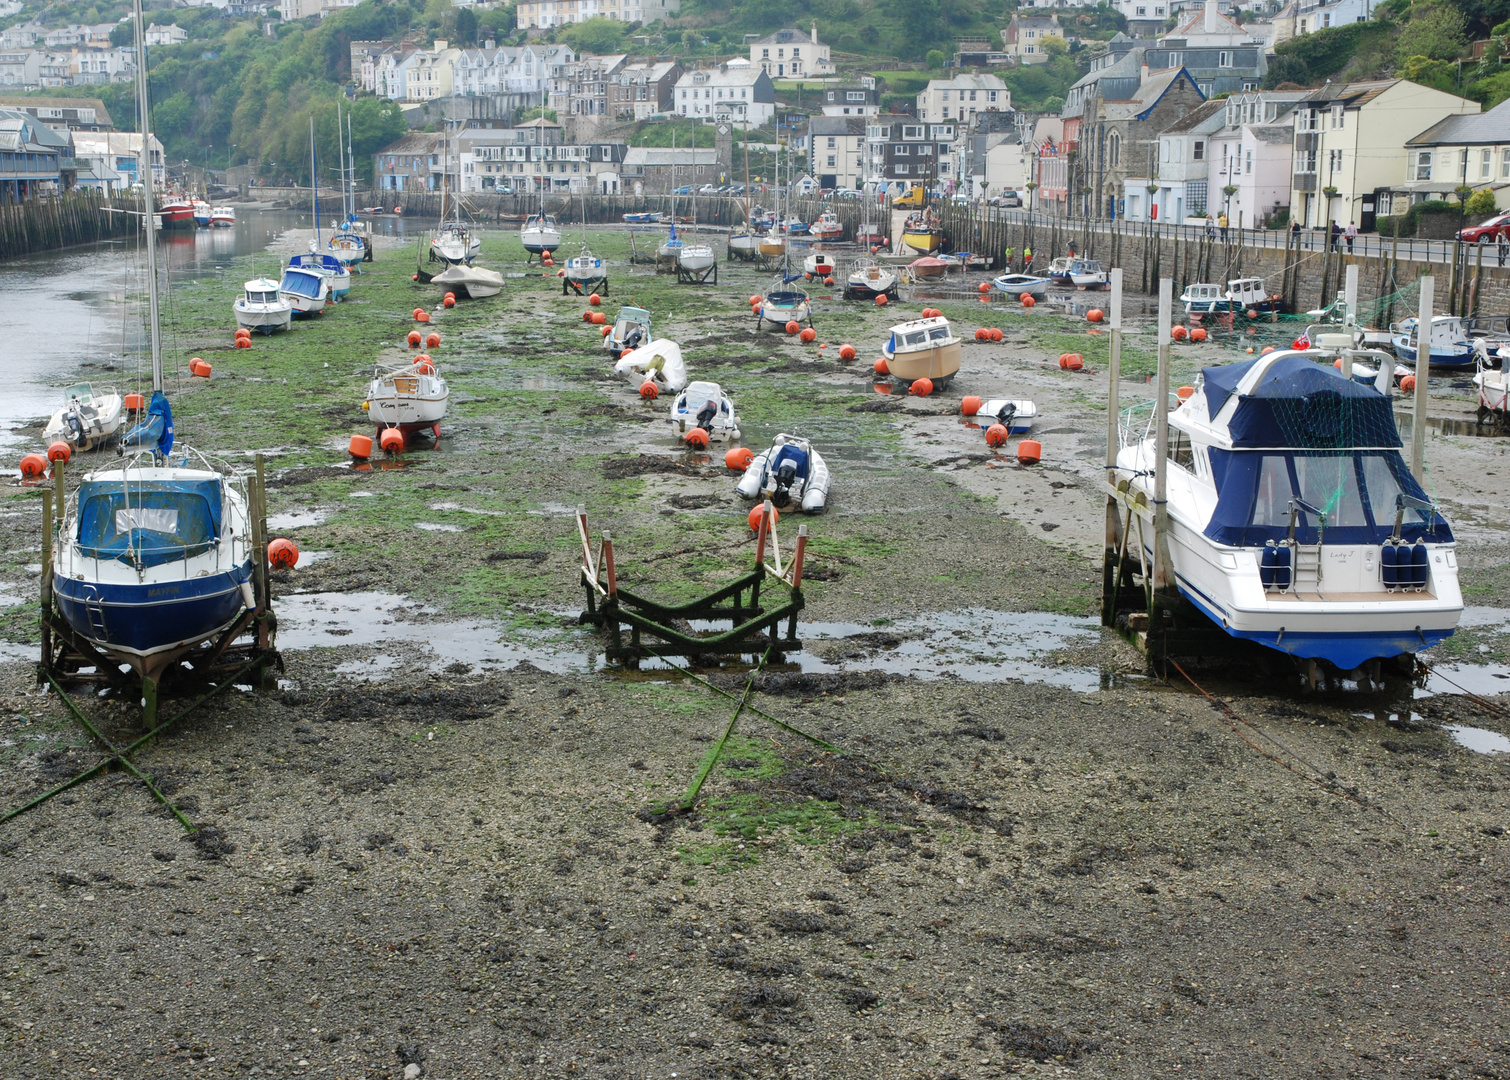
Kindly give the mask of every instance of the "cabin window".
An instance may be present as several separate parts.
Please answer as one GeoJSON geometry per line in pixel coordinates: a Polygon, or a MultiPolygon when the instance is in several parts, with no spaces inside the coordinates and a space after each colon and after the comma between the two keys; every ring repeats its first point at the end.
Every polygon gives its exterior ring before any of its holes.
{"type": "Polygon", "coordinates": [[[944,326],[937,326],[930,329],[928,337],[932,340],[947,340],[950,336],[950,331],[948,327],[944,326]]]}
{"type": "Polygon", "coordinates": [[[927,336],[925,332],[919,331],[906,334],[904,340],[906,345],[914,346],[927,344],[927,336]]]}
{"type": "Polygon", "coordinates": [[[170,534],[176,533],[178,524],[178,510],[174,508],[133,507],[128,509],[120,509],[115,511],[115,525],[117,533],[125,533],[135,529],[141,529],[170,534]]]}

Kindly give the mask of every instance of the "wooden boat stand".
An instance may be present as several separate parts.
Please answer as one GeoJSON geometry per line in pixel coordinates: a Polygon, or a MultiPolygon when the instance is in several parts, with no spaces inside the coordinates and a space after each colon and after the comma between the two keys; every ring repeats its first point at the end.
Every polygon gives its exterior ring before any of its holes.
{"type": "Polygon", "coordinates": [[[0,824],[89,779],[116,768],[125,769],[143,783],[156,800],[166,806],[190,833],[198,828],[166,798],[150,778],[131,761],[131,756],[232,686],[246,683],[265,690],[283,664],[275,646],[277,622],[271,603],[263,455],[256,457],[256,472],[248,491],[248,515],[252,532],[254,609],[246,611],[216,639],[161,656],[154,656],[149,664],[126,671],[73,631],[57,609],[52,583],[54,524],[62,521],[66,487],[63,463],[54,463],[52,492],[44,492],[41,603],[41,651],[37,683],[52,686],[71,715],[108,755],[89,769],[0,816],[0,824]],[[143,734],[122,748],[87,717],[65,688],[79,684],[112,686],[126,691],[139,688],[143,734]],[[207,691],[166,721],[158,721],[159,687],[167,680],[191,681],[210,687],[207,691]]]}
{"type": "Polygon", "coordinates": [[[708,269],[700,272],[686,269],[678,260],[675,270],[679,283],[695,285],[718,284],[718,262],[716,258],[708,269]]]}
{"type": "Polygon", "coordinates": [[[801,587],[807,537],[806,526],[800,527],[795,552],[784,563],[773,523],[773,507],[766,501],[757,531],[754,569],[721,588],[682,604],[665,604],[623,587],[618,582],[611,534],[604,530],[598,551],[593,551],[585,508],[579,507],[576,516],[582,556],[581,579],[588,604],[578,621],[597,625],[608,633],[607,658],[636,665],[640,659],[676,656],[766,654],[766,659],[779,661],[785,652],[801,648],[796,633],[797,616],[805,604],[801,587]],[[783,588],[786,595],[781,602],[770,608],[761,607],[761,588],[768,581],[783,588]],[[690,624],[694,620],[726,625],[698,632],[690,624]]]}
{"type": "Polygon", "coordinates": [[[591,292],[596,292],[603,296],[609,296],[609,284],[606,272],[603,277],[585,285],[563,276],[562,295],[569,295],[573,293],[580,297],[585,297],[591,292]]]}

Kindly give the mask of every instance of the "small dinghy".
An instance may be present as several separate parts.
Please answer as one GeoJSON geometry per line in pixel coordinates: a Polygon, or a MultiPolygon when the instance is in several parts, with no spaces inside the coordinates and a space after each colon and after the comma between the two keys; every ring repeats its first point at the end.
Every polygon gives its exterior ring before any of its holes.
{"type": "Polygon", "coordinates": [[[962,347],[947,318],[936,316],[906,322],[893,326],[882,351],[892,377],[899,382],[910,385],[916,379],[929,378],[939,390],[946,386],[960,368],[962,347]]]}
{"type": "Polygon", "coordinates": [[[630,306],[622,307],[610,332],[603,340],[603,347],[616,359],[623,353],[638,348],[651,340],[651,316],[647,309],[630,306]]]}
{"type": "Polygon", "coordinates": [[[436,439],[440,437],[438,422],[447,415],[448,389],[444,379],[438,373],[432,360],[423,356],[417,360],[378,365],[369,385],[365,405],[369,418],[380,428],[398,428],[401,432],[429,428],[436,439]]]}
{"type": "Polygon", "coordinates": [[[916,279],[934,279],[943,277],[952,264],[946,259],[933,256],[926,256],[918,259],[909,264],[909,268],[916,279]]]}
{"type": "Polygon", "coordinates": [[[773,287],[764,294],[757,312],[757,330],[762,329],[766,323],[783,328],[790,322],[811,322],[811,300],[806,292],[786,288],[792,281],[797,279],[797,275],[783,275],[778,278],[773,287]]]}
{"type": "Polygon", "coordinates": [[[632,212],[623,214],[621,218],[626,224],[652,225],[660,222],[662,218],[661,212],[632,212]]]}
{"type": "Polygon", "coordinates": [[[591,291],[592,287],[607,281],[606,262],[590,251],[586,243],[582,243],[579,255],[568,259],[564,268],[566,280],[575,285],[579,291],[591,291]]]}
{"type": "Polygon", "coordinates": [[[1004,274],[995,278],[992,283],[994,287],[1012,296],[1020,296],[1025,293],[1036,299],[1044,299],[1051,283],[1051,278],[1027,274],[1004,274]]]}
{"type": "Polygon", "coordinates": [[[650,381],[656,384],[659,390],[679,391],[688,385],[687,371],[679,345],[668,339],[657,339],[642,347],[622,353],[615,367],[615,371],[638,383],[650,381]]]}
{"type": "Polygon", "coordinates": [[[985,402],[977,412],[975,419],[982,429],[987,429],[994,424],[999,424],[1007,428],[1009,435],[1022,435],[1028,433],[1037,415],[1036,404],[1029,400],[992,399],[985,402]]]}
{"type": "Polygon", "coordinates": [[[733,402],[716,382],[694,381],[678,394],[671,406],[670,421],[675,436],[681,441],[691,430],[700,428],[706,433],[710,442],[727,442],[739,439],[740,432],[733,402]]]}
{"type": "Polygon", "coordinates": [[[44,429],[43,439],[50,442],[61,439],[80,451],[95,449],[116,436],[123,423],[123,398],[113,389],[98,395],[94,392],[91,383],[84,382],[65,389],[65,405],[53,415],[44,429]]]}
{"type": "Polygon", "coordinates": [[[443,271],[432,276],[431,283],[453,292],[460,298],[479,299],[497,295],[503,287],[504,281],[501,273],[475,265],[453,264],[443,271]]]}
{"type": "Polygon", "coordinates": [[[896,296],[897,276],[894,269],[866,256],[857,260],[847,277],[844,299],[868,300],[880,295],[896,296]]]}
{"type": "Polygon", "coordinates": [[[792,506],[805,512],[817,513],[824,509],[831,484],[831,477],[825,462],[807,439],[786,434],[778,434],[769,449],[755,456],[736,486],[737,493],[744,499],[770,499],[774,506],[783,510],[792,506]]]}
{"type": "Polygon", "coordinates": [[[233,309],[238,326],[269,335],[280,330],[287,330],[291,322],[293,305],[280,294],[280,284],[269,279],[255,279],[244,283],[244,294],[234,302],[233,309]]]}
{"type": "Polygon", "coordinates": [[[805,257],[803,265],[804,272],[810,277],[822,278],[833,274],[836,268],[836,260],[831,253],[816,251],[805,257]]]}

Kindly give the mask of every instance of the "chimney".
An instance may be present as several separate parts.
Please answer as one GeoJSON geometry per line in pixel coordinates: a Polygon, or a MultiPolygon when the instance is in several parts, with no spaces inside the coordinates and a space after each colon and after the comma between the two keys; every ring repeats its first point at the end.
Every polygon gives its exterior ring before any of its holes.
{"type": "Polygon", "coordinates": [[[448,41],[445,39],[436,39],[434,43],[434,51],[437,53],[445,51],[448,47],[448,41]]]}
{"type": "Polygon", "coordinates": [[[492,50],[496,48],[496,40],[490,38],[485,41],[484,49],[488,50],[492,50]]]}
{"type": "Polygon", "coordinates": [[[1217,0],[1205,0],[1204,15],[1204,31],[1208,34],[1215,34],[1217,30],[1218,7],[1217,0]]]}
{"type": "Polygon", "coordinates": [[[813,44],[818,44],[818,33],[816,20],[812,20],[811,39],[813,44]]]}
{"type": "Polygon", "coordinates": [[[1146,61],[1142,64],[1141,73],[1141,81],[1146,82],[1149,76],[1149,68],[1146,61]]]}

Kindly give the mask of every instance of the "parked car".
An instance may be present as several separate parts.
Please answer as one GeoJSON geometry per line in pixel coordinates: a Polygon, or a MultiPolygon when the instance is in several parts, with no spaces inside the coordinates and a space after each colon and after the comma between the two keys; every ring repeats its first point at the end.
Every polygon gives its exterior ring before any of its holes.
{"type": "Polygon", "coordinates": [[[1485,244],[1497,241],[1502,234],[1510,238],[1510,213],[1496,215],[1476,226],[1465,228],[1457,233],[1457,239],[1464,242],[1485,244]]]}
{"type": "Polygon", "coordinates": [[[841,199],[858,199],[862,196],[858,190],[849,188],[837,189],[835,193],[835,197],[841,199]]]}
{"type": "Polygon", "coordinates": [[[684,185],[674,189],[672,194],[677,196],[690,195],[692,194],[694,189],[692,185],[684,185]]]}
{"type": "Polygon", "coordinates": [[[728,194],[735,196],[743,196],[745,193],[745,184],[741,183],[734,183],[729,187],[728,194]]]}
{"type": "Polygon", "coordinates": [[[1007,189],[991,199],[991,205],[1009,208],[1019,208],[1023,205],[1020,194],[1015,190],[1007,189]]]}
{"type": "Polygon", "coordinates": [[[699,195],[708,196],[716,194],[718,190],[717,186],[711,183],[700,186],[697,190],[699,195]]]}

